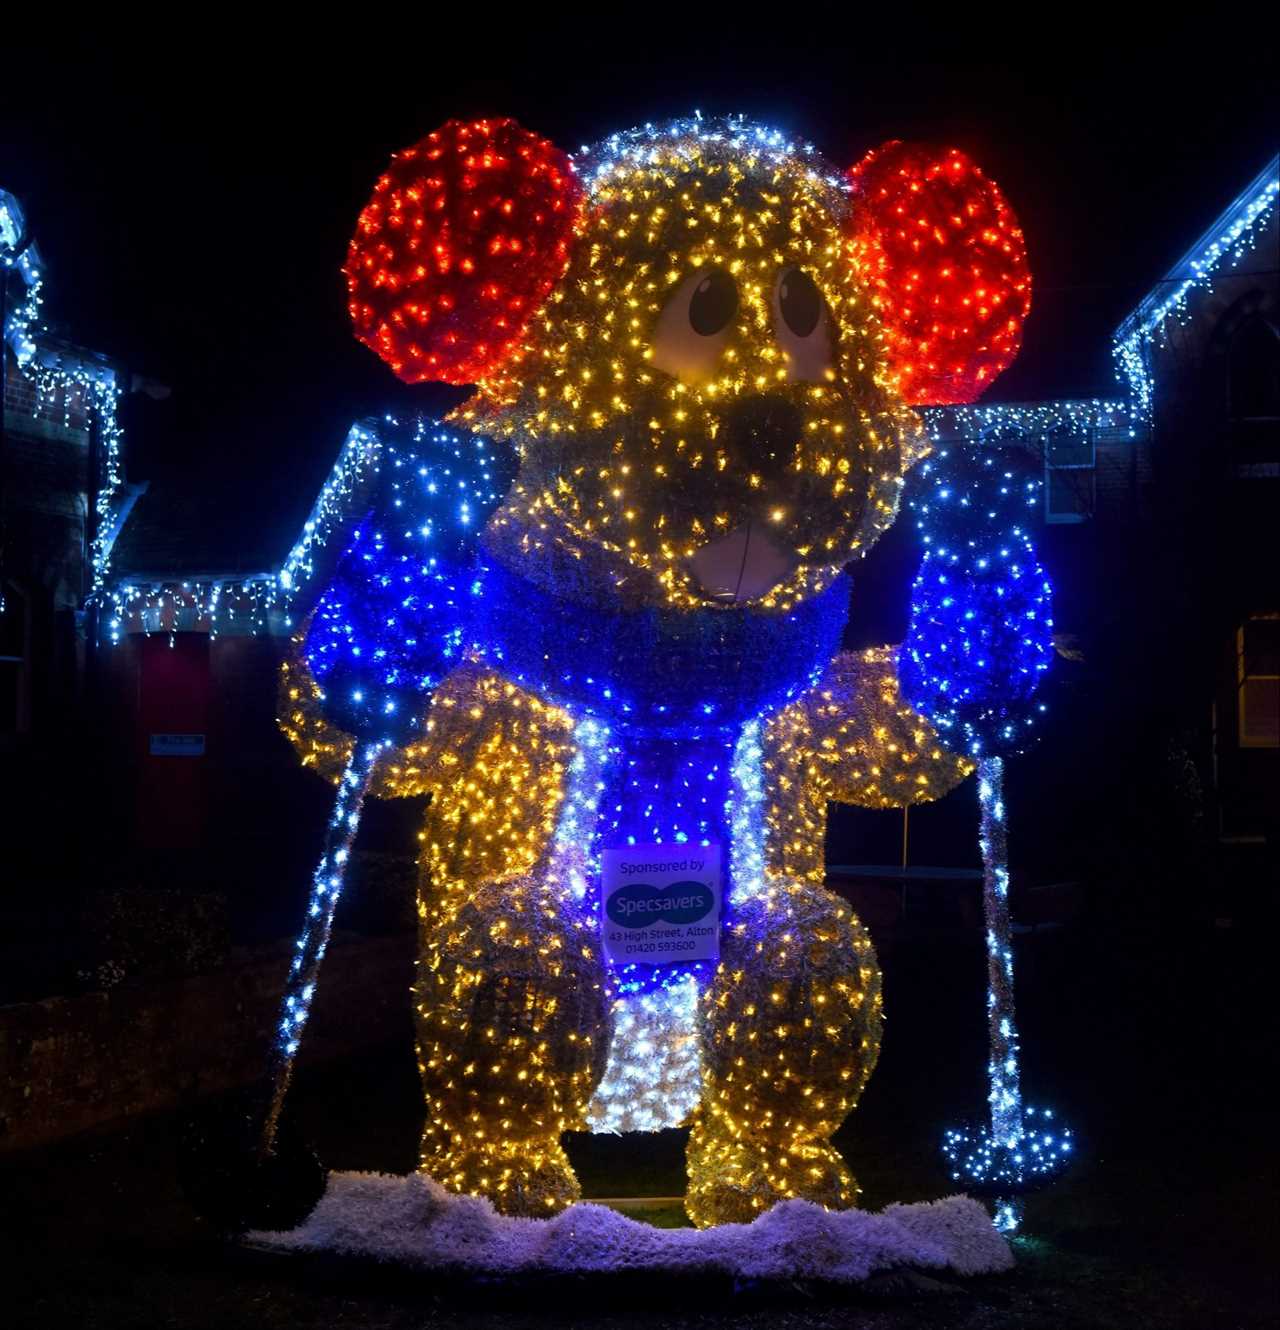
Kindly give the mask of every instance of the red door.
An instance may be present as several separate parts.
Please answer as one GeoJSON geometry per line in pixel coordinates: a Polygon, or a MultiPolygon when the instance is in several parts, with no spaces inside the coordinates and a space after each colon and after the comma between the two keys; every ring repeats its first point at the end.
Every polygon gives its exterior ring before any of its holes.
{"type": "Polygon", "coordinates": [[[210,701],[209,636],[201,633],[181,633],[173,635],[159,634],[140,642],[139,716],[140,774],[138,790],[138,844],[151,849],[194,849],[204,844],[207,816],[207,748],[210,701]]]}

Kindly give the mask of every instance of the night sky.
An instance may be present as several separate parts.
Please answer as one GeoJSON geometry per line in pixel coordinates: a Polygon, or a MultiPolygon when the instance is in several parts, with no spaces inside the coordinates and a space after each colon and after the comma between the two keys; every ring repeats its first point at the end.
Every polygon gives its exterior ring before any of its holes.
{"type": "Polygon", "coordinates": [[[477,30],[362,28],[348,11],[347,31],[326,47],[209,31],[165,46],[156,35],[50,41],[46,29],[0,79],[0,184],[22,199],[47,266],[46,310],[53,328],[172,388],[169,402],[131,407],[130,476],[153,479],[153,492],[200,491],[204,516],[229,542],[237,531],[292,527],[309,504],[352,417],[446,400],[426,389],[406,389],[349,335],[339,268],[355,217],[388,156],[452,116],[507,113],[570,150],[615,130],[684,113],[738,111],[811,140],[835,163],[849,163],[887,137],[939,138],[968,150],[1002,185],[1026,229],[1036,288],[1022,356],[991,394],[1005,400],[1114,391],[1107,348],[1109,330],[1258,170],[1274,147],[1277,120],[1271,55],[1236,31],[1218,42],[1199,31],[1128,48],[1099,33],[1097,43],[1050,47],[1029,21],[1023,49],[983,57],[940,46],[932,54],[850,23],[806,45],[779,40],[751,47],[692,31],[657,47],[575,35],[480,48],[477,30]]]}

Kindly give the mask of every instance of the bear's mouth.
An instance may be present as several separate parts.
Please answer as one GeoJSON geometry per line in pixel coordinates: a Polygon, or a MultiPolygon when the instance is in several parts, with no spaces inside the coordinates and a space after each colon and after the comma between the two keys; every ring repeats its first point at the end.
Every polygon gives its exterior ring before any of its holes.
{"type": "Polygon", "coordinates": [[[705,593],[714,601],[726,604],[741,604],[758,599],[786,580],[801,562],[795,552],[777,541],[758,520],[748,520],[728,533],[700,547],[689,560],[689,569],[705,593]]]}

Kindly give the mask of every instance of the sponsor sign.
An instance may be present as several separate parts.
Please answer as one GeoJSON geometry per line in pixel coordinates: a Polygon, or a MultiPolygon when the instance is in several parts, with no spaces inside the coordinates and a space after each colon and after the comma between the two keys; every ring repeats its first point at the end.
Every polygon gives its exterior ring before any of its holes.
{"type": "Polygon", "coordinates": [[[151,733],[150,738],[149,751],[151,756],[166,757],[199,757],[205,754],[205,734],[163,734],[151,733]]]}
{"type": "Polygon", "coordinates": [[[602,926],[605,954],[615,964],[663,964],[718,959],[722,888],[720,844],[704,846],[649,844],[603,849],[601,866],[602,926]]]}

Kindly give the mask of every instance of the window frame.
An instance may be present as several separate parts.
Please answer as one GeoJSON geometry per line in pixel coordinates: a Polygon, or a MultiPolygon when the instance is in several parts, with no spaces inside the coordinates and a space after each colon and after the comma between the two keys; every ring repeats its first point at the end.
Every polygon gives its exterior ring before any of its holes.
{"type": "MultiPolygon", "coordinates": [[[[1064,463],[1052,461],[1055,440],[1047,436],[1044,440],[1043,456],[1044,460],[1044,519],[1047,524],[1078,524],[1092,519],[1096,511],[1097,493],[1097,442],[1095,429],[1091,428],[1085,430],[1079,440],[1080,444],[1088,447],[1089,461],[1064,463]],[[1052,481],[1053,473],[1082,472],[1089,472],[1087,511],[1056,512],[1052,506],[1053,492],[1052,481]]],[[[1071,435],[1071,441],[1075,446],[1077,436],[1071,435]]]]}
{"type": "Polygon", "coordinates": [[[1246,733],[1245,718],[1246,685],[1251,682],[1270,682],[1280,692],[1280,673],[1251,673],[1247,668],[1247,655],[1245,639],[1247,626],[1254,622],[1280,620],[1280,611],[1250,613],[1238,626],[1236,632],[1236,700],[1237,746],[1244,749],[1280,749],[1280,723],[1273,737],[1248,737],[1246,733]]]}

